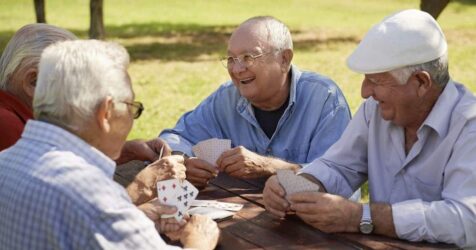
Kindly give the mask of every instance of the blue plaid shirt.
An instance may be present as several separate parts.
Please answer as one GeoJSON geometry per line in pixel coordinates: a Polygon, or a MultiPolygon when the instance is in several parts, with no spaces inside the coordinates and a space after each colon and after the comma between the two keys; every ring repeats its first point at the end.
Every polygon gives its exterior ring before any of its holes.
{"type": "Polygon", "coordinates": [[[0,249],[164,249],[171,248],[161,239],[152,222],[138,209],[132,203],[125,190],[111,179],[116,166],[112,160],[76,136],[56,126],[39,121],[30,120],[27,124],[20,140],[12,147],[0,153],[0,249]]]}

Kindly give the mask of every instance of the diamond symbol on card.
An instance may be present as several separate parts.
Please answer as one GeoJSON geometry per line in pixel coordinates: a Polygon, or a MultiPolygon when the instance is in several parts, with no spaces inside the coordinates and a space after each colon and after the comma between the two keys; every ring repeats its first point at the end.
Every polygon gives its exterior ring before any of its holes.
{"type": "Polygon", "coordinates": [[[172,186],[175,190],[176,186],[174,183],[172,186]]]}
{"type": "Polygon", "coordinates": [[[163,190],[167,189],[166,188],[164,184],[161,188],[163,190]]]}
{"type": "Polygon", "coordinates": [[[166,197],[162,197],[164,198],[162,199],[164,203],[168,200],[167,199],[166,197]]]}

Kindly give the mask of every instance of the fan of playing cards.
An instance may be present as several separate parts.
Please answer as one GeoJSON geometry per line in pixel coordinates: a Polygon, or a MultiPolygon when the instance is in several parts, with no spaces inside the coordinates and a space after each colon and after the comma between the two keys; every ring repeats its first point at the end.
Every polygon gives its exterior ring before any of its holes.
{"type": "Polygon", "coordinates": [[[207,161],[213,165],[216,165],[217,160],[223,152],[230,149],[231,147],[231,140],[226,139],[222,139],[212,138],[214,139],[210,139],[202,141],[192,147],[193,152],[195,156],[199,158],[207,161]]]}
{"type": "Polygon", "coordinates": [[[287,196],[298,192],[313,191],[319,191],[319,186],[316,184],[301,176],[296,175],[293,170],[277,170],[277,177],[281,185],[285,189],[286,195],[287,196]]]}
{"type": "Polygon", "coordinates": [[[189,182],[187,180],[172,179],[168,180],[160,181],[157,184],[158,198],[162,204],[174,206],[177,208],[177,212],[172,215],[162,215],[162,218],[174,217],[177,221],[181,221],[184,215],[187,211],[198,194],[198,190],[189,182]]]}

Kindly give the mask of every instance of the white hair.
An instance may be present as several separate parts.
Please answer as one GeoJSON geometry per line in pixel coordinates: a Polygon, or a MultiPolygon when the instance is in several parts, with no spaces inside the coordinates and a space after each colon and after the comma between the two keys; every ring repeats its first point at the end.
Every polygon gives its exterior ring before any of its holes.
{"type": "Polygon", "coordinates": [[[10,78],[15,71],[21,67],[37,67],[39,59],[43,50],[49,45],[59,41],[69,40],[73,40],[77,39],[74,34],[64,29],[54,26],[46,24],[29,24],[18,30],[8,43],[0,59],[0,90],[6,90],[10,80],[10,78]]]}
{"type": "Polygon", "coordinates": [[[279,51],[282,51],[286,49],[293,49],[293,43],[292,39],[291,34],[288,27],[284,23],[277,19],[271,16],[258,16],[248,19],[239,26],[250,24],[263,24],[266,28],[268,32],[267,40],[269,44],[279,51]]]}
{"type": "Polygon", "coordinates": [[[390,71],[390,73],[401,85],[405,84],[413,73],[419,71],[426,71],[430,76],[433,82],[438,86],[444,88],[449,80],[450,78],[448,67],[448,58],[446,52],[444,55],[434,60],[425,63],[414,65],[408,66],[390,71]]]}
{"type": "Polygon", "coordinates": [[[115,100],[122,101],[133,98],[133,95],[127,70],[129,62],[129,55],[123,47],[115,43],[92,40],[78,40],[57,43],[44,50],[39,63],[39,72],[33,102],[34,115],[36,119],[56,124],[74,131],[80,131],[93,116],[100,103],[109,96],[115,100]]]}

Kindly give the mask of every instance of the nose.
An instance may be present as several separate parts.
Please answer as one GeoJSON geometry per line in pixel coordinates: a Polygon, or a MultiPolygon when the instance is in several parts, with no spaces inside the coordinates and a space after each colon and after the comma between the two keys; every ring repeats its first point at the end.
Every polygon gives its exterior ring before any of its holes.
{"type": "Polygon", "coordinates": [[[241,64],[243,63],[237,60],[236,59],[230,69],[231,72],[237,74],[235,73],[240,73],[246,70],[246,67],[243,65],[241,64]]]}
{"type": "Polygon", "coordinates": [[[366,99],[374,95],[374,84],[367,79],[365,77],[362,83],[361,90],[361,94],[362,98],[366,99]]]}

